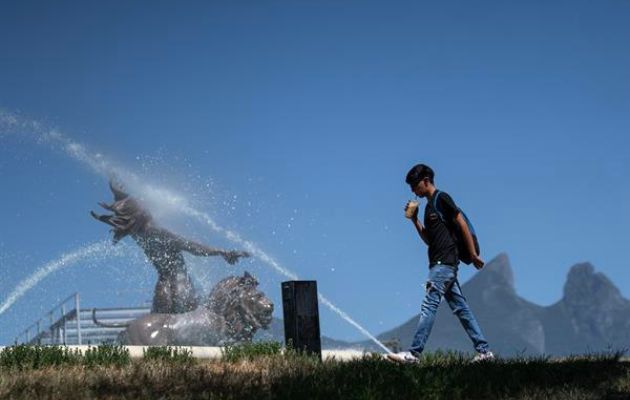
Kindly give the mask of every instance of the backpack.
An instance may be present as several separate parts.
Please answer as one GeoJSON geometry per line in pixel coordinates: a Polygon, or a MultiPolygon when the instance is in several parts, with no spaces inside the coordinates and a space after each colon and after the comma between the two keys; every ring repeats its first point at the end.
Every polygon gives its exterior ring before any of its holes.
{"type": "MultiPolygon", "coordinates": [[[[433,207],[439,216],[442,222],[444,222],[449,230],[454,233],[454,237],[456,242],[460,261],[469,265],[472,263],[472,258],[470,252],[469,252],[462,232],[458,225],[453,221],[446,221],[443,214],[438,207],[438,198],[441,192],[437,190],[433,197],[432,202],[433,207]]],[[[480,249],[477,236],[474,227],[469,219],[463,211],[458,206],[458,210],[462,215],[467,225],[472,236],[477,255],[480,255],[480,249]]]]}

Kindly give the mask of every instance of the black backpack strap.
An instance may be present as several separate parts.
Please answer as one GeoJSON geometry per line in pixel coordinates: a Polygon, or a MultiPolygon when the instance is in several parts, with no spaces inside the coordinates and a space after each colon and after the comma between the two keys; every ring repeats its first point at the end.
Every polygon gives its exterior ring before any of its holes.
{"type": "Polygon", "coordinates": [[[442,221],[445,222],[444,216],[438,207],[438,198],[441,193],[439,190],[436,190],[433,197],[432,202],[433,207],[436,212],[442,221]]]}

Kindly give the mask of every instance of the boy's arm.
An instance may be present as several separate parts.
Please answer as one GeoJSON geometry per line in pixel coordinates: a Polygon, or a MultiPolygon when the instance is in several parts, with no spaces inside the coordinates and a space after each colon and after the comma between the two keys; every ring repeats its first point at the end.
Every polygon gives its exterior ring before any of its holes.
{"type": "Polygon", "coordinates": [[[412,221],[419,235],[424,242],[425,244],[429,245],[428,236],[426,230],[422,224],[418,221],[417,216],[415,217],[417,218],[412,218],[412,221]]]}
{"type": "Polygon", "coordinates": [[[479,256],[476,252],[475,246],[473,237],[463,216],[461,212],[457,214],[456,221],[460,228],[463,234],[464,239],[469,252],[472,256],[473,263],[477,269],[482,269],[485,263],[479,256]]]}
{"type": "MultiPolygon", "coordinates": [[[[418,221],[418,209],[417,207],[414,213],[410,219],[414,225],[419,235],[424,242],[425,244],[429,245],[428,235],[427,234],[426,230],[422,224],[418,221]]],[[[408,202],[406,208],[405,206],[405,211],[407,211],[407,206],[408,208],[409,204],[408,202]]]]}

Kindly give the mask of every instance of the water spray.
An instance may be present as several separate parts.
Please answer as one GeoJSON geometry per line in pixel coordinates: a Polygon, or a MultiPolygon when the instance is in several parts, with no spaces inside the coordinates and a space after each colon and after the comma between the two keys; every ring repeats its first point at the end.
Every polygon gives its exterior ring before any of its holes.
{"type": "Polygon", "coordinates": [[[101,257],[106,256],[111,257],[124,255],[126,252],[126,247],[122,246],[112,246],[111,241],[107,240],[94,243],[64,254],[59,258],[49,262],[41,267],[24,280],[20,282],[17,286],[0,305],[0,316],[6,311],[19,299],[23,296],[31,289],[50,274],[61,269],[69,267],[81,261],[87,260],[96,256],[101,257]]]}
{"type": "MultiPolygon", "coordinates": [[[[261,249],[253,242],[243,239],[238,233],[224,228],[218,224],[207,214],[192,207],[185,198],[166,189],[148,185],[136,174],[113,163],[100,153],[92,153],[83,145],[67,137],[57,130],[50,130],[37,121],[26,120],[10,113],[0,110],[0,134],[18,131],[31,136],[38,142],[50,145],[54,147],[59,146],[65,154],[85,165],[99,175],[109,178],[114,176],[124,181],[136,190],[145,199],[171,207],[207,225],[214,231],[222,235],[232,242],[242,245],[247,251],[284,276],[292,280],[299,280],[298,276],[294,273],[280,265],[276,260],[261,249]]],[[[386,352],[392,352],[364,328],[320,293],[317,298],[328,308],[357,329],[386,352]]],[[[49,273],[64,265],[56,266],[59,260],[43,267],[40,271],[47,268],[52,270],[38,277],[26,290],[33,286],[49,273]]],[[[11,295],[0,308],[0,314],[18,298],[24,294],[25,290],[9,303],[11,295]]],[[[79,254],[86,248],[70,254],[77,259],[81,258],[79,254]]],[[[97,251],[98,243],[88,247],[93,252],[97,251]]],[[[14,292],[18,293],[19,286],[14,292]]]]}

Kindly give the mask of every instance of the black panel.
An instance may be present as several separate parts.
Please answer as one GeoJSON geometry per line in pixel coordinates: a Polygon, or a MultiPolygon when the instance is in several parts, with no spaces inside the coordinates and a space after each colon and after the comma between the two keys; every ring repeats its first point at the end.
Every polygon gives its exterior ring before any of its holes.
{"type": "Polygon", "coordinates": [[[288,281],[282,283],[282,290],[283,308],[285,331],[285,341],[287,345],[291,344],[294,349],[305,352],[317,354],[321,357],[321,345],[320,330],[316,281],[288,281]]]}

